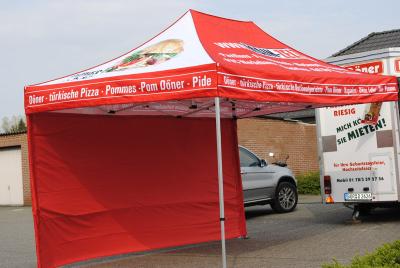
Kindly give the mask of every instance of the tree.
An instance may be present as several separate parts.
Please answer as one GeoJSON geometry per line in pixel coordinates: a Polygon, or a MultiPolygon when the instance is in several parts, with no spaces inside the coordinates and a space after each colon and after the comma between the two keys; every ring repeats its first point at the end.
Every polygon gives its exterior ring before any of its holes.
{"type": "Polygon", "coordinates": [[[3,117],[0,132],[7,133],[14,133],[23,132],[27,130],[25,120],[22,116],[14,116],[16,115],[12,116],[11,120],[7,117],[3,117]]]}
{"type": "Polygon", "coordinates": [[[7,133],[10,131],[10,122],[8,118],[9,117],[4,117],[2,118],[2,122],[1,129],[2,127],[2,132],[7,133]]]}
{"type": "Polygon", "coordinates": [[[21,133],[22,132],[27,130],[27,127],[24,119],[22,118],[21,117],[18,123],[18,129],[21,133]]]}

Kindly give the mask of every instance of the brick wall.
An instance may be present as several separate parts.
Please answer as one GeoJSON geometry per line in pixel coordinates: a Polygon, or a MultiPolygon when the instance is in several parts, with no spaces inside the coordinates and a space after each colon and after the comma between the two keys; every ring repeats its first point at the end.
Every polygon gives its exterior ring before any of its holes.
{"type": "Polygon", "coordinates": [[[21,148],[22,175],[23,177],[23,187],[24,205],[31,205],[30,179],[29,174],[29,168],[28,151],[27,136],[24,132],[23,134],[0,135],[0,148],[10,147],[15,146],[20,146],[21,148]]]}
{"type": "Polygon", "coordinates": [[[287,162],[289,167],[293,170],[296,175],[309,171],[319,171],[316,131],[315,125],[280,120],[264,119],[240,119],[238,122],[238,134],[239,144],[253,151],[260,157],[266,159],[269,163],[273,162],[273,158],[268,156],[271,151],[276,155],[276,159],[288,154],[289,158],[287,162]]]}

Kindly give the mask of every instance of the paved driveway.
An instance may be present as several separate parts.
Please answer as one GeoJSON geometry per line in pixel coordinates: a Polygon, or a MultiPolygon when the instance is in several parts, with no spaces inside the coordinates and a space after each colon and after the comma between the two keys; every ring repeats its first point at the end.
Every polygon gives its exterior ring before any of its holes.
{"type": "MultiPolygon", "coordinates": [[[[246,209],[247,225],[250,239],[245,240],[239,239],[228,241],[227,245],[228,259],[228,267],[318,267],[334,258],[340,261],[348,261],[357,253],[362,254],[366,251],[372,250],[383,243],[400,239],[400,209],[379,209],[372,215],[359,224],[348,224],[352,211],[340,205],[327,206],[317,203],[318,199],[302,197],[302,201],[308,203],[300,204],[295,212],[287,214],[276,214],[267,206],[260,206],[246,209]]],[[[72,265],[69,267],[166,267],[170,268],[185,267],[220,267],[220,243],[207,243],[173,250],[165,250],[142,254],[130,254],[72,265]]],[[[0,267],[35,267],[35,259],[30,208],[0,208],[0,267]]]]}
{"type": "Polygon", "coordinates": [[[32,218],[31,207],[0,207],[0,267],[22,267],[36,267],[36,260],[32,218]]]}

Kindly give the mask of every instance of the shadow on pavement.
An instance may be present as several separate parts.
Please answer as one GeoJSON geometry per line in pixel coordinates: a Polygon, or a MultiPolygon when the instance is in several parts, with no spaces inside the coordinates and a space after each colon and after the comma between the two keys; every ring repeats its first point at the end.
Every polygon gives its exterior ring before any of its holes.
{"type": "MultiPolygon", "coordinates": [[[[233,239],[227,241],[228,259],[233,267],[247,267],[243,264],[250,259],[254,262],[250,267],[254,264],[258,267],[264,267],[261,263],[266,262],[271,256],[280,256],[289,263],[290,258],[279,250],[281,248],[294,250],[293,246],[299,246],[310,241],[320,241],[319,236],[332,232],[334,237],[341,233],[345,236],[356,233],[362,233],[365,228],[377,230],[374,225],[386,224],[393,225],[400,221],[400,208],[390,209],[376,209],[368,216],[363,218],[362,223],[358,225],[349,225],[345,222],[350,219],[353,211],[341,205],[325,205],[309,203],[310,204],[300,204],[294,212],[282,214],[276,213],[268,206],[258,206],[246,208],[245,213],[249,239],[233,239]]],[[[149,252],[127,254],[101,260],[87,262],[85,267],[125,267],[143,264],[145,267],[179,267],[219,267],[221,242],[205,243],[149,252]],[[181,266],[174,266],[178,262],[181,266]],[[205,264],[206,260],[210,262],[205,264]]],[[[322,263],[317,259],[309,258],[317,263],[322,263]]],[[[290,267],[283,264],[279,267],[290,267]]],[[[291,264],[296,261],[291,259],[291,264]]]]}
{"type": "Polygon", "coordinates": [[[261,217],[266,216],[272,214],[277,214],[268,206],[257,206],[252,209],[248,208],[245,209],[245,216],[246,220],[249,220],[253,218],[261,217]],[[258,209],[253,209],[256,208],[258,209]]]}
{"type": "Polygon", "coordinates": [[[365,215],[361,217],[362,224],[363,223],[381,223],[396,222],[400,222],[400,207],[395,207],[397,208],[379,208],[372,210],[372,211],[369,215],[365,215]]]}

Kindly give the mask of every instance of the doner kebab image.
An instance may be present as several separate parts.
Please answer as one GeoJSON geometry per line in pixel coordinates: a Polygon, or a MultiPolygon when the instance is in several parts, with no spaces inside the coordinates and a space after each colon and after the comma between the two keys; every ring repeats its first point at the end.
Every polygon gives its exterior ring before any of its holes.
{"type": "Polygon", "coordinates": [[[183,51],[184,42],[179,39],[168,39],[147,47],[141,50],[133,52],[133,53],[128,55],[115,65],[106,69],[105,72],[119,71],[128,69],[133,68],[138,68],[150,66],[162,63],[174,57],[183,51]]]}

